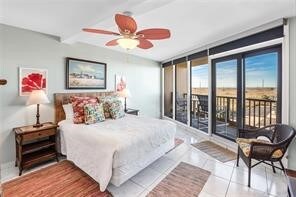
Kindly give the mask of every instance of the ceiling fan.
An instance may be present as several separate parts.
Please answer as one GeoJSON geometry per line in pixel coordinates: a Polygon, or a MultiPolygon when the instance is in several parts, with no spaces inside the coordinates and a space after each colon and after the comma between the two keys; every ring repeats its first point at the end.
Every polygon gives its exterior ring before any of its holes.
{"type": "Polygon", "coordinates": [[[119,31],[119,33],[115,32],[98,29],[84,28],[83,31],[92,33],[103,34],[118,36],[120,37],[118,38],[110,41],[105,44],[107,46],[114,46],[118,45],[127,50],[132,49],[136,47],[143,49],[148,49],[153,47],[153,44],[148,40],[158,40],[170,38],[170,32],[168,29],[158,28],[145,29],[137,32],[137,24],[135,20],[131,17],[127,15],[121,14],[116,14],[115,17],[115,21],[118,27],[119,31]]]}

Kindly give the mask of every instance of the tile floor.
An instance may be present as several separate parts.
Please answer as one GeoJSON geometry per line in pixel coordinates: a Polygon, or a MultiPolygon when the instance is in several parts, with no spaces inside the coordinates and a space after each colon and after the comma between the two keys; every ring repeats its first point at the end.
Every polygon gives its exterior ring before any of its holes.
{"type": "MultiPolygon", "coordinates": [[[[183,129],[179,128],[177,133],[177,137],[183,139],[185,143],[182,144],[170,152],[153,163],[141,172],[119,187],[116,187],[111,184],[108,186],[108,190],[116,197],[144,197],[172,170],[181,162],[185,162],[202,168],[208,170],[212,173],[199,196],[202,197],[235,197],[270,196],[275,196],[286,197],[287,195],[286,181],[282,173],[278,169],[276,174],[274,174],[269,166],[261,165],[253,168],[252,175],[251,189],[247,187],[247,168],[241,160],[240,167],[236,167],[235,161],[233,161],[222,163],[193,147],[189,144],[205,140],[202,138],[191,134],[183,129]]],[[[1,173],[2,183],[13,178],[17,177],[18,172],[17,168],[11,167],[3,170],[1,173]]],[[[42,167],[35,168],[25,173],[41,168],[42,167]]],[[[41,166],[45,167],[52,164],[51,163],[41,166]]]]}

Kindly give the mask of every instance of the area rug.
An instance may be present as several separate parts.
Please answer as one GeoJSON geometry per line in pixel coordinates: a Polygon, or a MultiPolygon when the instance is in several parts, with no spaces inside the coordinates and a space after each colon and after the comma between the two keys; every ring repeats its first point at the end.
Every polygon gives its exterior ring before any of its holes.
{"type": "Polygon", "coordinates": [[[236,155],[234,152],[220,146],[210,141],[204,141],[197,143],[191,145],[209,155],[214,158],[224,163],[225,162],[231,161],[236,159],[236,155]]]}
{"type": "Polygon", "coordinates": [[[26,197],[30,196],[35,197],[48,197],[52,196],[59,197],[90,196],[103,197],[113,197],[109,191],[101,192],[100,193],[99,184],[72,163],[65,160],[58,163],[40,170],[33,172],[10,181],[2,184],[3,197],[26,197]]]}
{"type": "Polygon", "coordinates": [[[147,196],[150,197],[197,197],[203,188],[211,173],[208,171],[192,165],[182,162],[178,166],[157,185],[147,196]]]}

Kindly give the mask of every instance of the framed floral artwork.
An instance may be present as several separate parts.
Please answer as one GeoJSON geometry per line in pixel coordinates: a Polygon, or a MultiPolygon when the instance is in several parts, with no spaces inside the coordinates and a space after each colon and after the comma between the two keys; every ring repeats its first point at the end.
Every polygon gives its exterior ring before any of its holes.
{"type": "Polygon", "coordinates": [[[34,90],[40,90],[40,89],[44,90],[46,94],[47,94],[48,75],[47,77],[48,72],[46,69],[30,68],[24,68],[20,67],[19,70],[19,95],[22,96],[27,96],[34,90]]]}
{"type": "Polygon", "coordinates": [[[116,90],[116,91],[120,92],[121,91],[126,88],[127,88],[127,86],[126,77],[121,75],[116,75],[116,81],[115,79],[116,88],[115,86],[116,90]]]}

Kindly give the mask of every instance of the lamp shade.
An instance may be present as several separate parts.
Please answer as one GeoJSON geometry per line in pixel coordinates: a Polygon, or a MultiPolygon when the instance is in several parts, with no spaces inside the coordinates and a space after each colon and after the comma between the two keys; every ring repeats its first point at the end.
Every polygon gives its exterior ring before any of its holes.
{"type": "Polygon", "coordinates": [[[42,104],[49,103],[49,100],[46,95],[44,91],[42,90],[33,90],[29,96],[29,97],[26,104],[29,105],[38,104],[42,104]]]}
{"type": "Polygon", "coordinates": [[[130,93],[129,89],[126,88],[122,90],[123,91],[118,92],[118,96],[125,98],[127,98],[131,97],[131,93],[130,93]]]}

